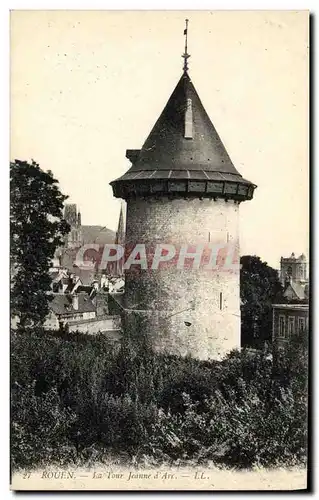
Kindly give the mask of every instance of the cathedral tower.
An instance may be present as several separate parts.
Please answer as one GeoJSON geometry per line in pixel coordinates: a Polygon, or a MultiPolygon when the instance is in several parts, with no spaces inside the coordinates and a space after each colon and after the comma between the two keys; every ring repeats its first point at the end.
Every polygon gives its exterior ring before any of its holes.
{"type": "MultiPolygon", "coordinates": [[[[239,205],[243,201],[252,199],[255,185],[241,176],[233,164],[217,132],[203,106],[188,73],[187,62],[187,44],[185,48],[183,73],[157,122],[140,150],[127,150],[126,155],[132,164],[131,168],[121,177],[111,183],[114,195],[127,201],[125,241],[126,251],[130,251],[138,244],[154,249],[156,245],[167,244],[172,245],[187,256],[199,245],[206,247],[231,246],[239,253],[239,205]]],[[[222,357],[232,349],[240,347],[240,306],[239,259],[232,263],[231,269],[208,269],[201,265],[186,266],[189,262],[194,264],[196,259],[186,258],[182,267],[177,265],[153,269],[151,261],[146,269],[138,265],[125,270],[124,327],[125,332],[140,332],[149,338],[155,350],[205,359],[222,357]]]]}
{"type": "Polygon", "coordinates": [[[77,208],[76,204],[66,204],[64,211],[64,218],[70,226],[70,231],[65,238],[67,248],[76,248],[81,246],[82,242],[81,216],[80,212],[77,212],[77,208]]]}

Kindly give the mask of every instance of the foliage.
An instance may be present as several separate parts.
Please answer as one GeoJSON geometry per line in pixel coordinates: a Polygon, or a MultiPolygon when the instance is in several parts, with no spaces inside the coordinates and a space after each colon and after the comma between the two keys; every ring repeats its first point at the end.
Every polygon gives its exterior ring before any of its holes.
{"type": "Polygon", "coordinates": [[[43,172],[35,161],[29,162],[16,160],[10,164],[10,208],[11,268],[11,311],[13,316],[18,316],[22,327],[30,325],[42,324],[48,312],[48,292],[50,288],[50,278],[48,272],[56,248],[63,243],[62,237],[69,231],[69,226],[62,218],[63,203],[67,197],[60,193],[57,181],[50,172],[43,172]]]}
{"type": "Polygon", "coordinates": [[[12,405],[11,410],[14,417],[12,421],[11,432],[11,445],[12,463],[13,467],[18,466],[29,467],[33,465],[35,456],[39,462],[49,462],[52,460],[58,460],[61,464],[70,462],[75,454],[75,449],[67,439],[68,432],[76,417],[74,413],[64,406],[57,393],[56,388],[52,387],[46,392],[36,395],[36,381],[31,382],[33,383],[22,386],[16,381],[12,389],[12,405]]]}
{"type": "Polygon", "coordinates": [[[69,333],[65,336],[39,331],[12,334],[11,352],[12,394],[12,461],[14,467],[35,466],[48,462],[79,463],[97,456],[124,455],[135,461],[146,456],[157,463],[185,459],[199,463],[209,460],[225,465],[244,467],[255,465],[288,465],[303,462],[306,456],[307,390],[301,382],[306,376],[305,364],[298,365],[299,353],[291,352],[288,357],[277,357],[274,364],[269,352],[234,351],[222,361],[206,362],[174,356],[155,354],[146,346],[126,343],[119,347],[111,347],[104,336],[88,337],[69,333]],[[298,370],[298,381],[292,370],[298,370]]]}
{"type": "Polygon", "coordinates": [[[245,255],[241,257],[240,286],[241,304],[241,326],[242,338],[241,345],[260,348],[266,342],[271,342],[272,320],[272,304],[278,301],[283,302],[283,290],[279,279],[278,272],[256,256],[245,255]]]}

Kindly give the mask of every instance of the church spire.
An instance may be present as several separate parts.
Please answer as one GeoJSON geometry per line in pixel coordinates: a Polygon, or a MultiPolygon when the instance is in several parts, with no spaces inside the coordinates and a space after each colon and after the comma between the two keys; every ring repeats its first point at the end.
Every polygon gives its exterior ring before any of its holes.
{"type": "Polygon", "coordinates": [[[186,28],[184,29],[185,41],[185,50],[183,56],[182,54],[182,58],[184,59],[183,69],[183,72],[186,73],[188,69],[188,64],[187,60],[190,56],[187,51],[188,33],[188,19],[185,20],[186,24],[186,28]]]}

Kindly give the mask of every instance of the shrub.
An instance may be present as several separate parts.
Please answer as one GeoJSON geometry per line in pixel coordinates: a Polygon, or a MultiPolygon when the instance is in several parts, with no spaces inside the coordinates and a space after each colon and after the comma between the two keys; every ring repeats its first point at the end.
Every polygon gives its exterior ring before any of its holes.
{"type": "Polygon", "coordinates": [[[76,417],[74,413],[64,406],[59,397],[56,388],[52,387],[46,393],[39,396],[36,395],[36,381],[31,384],[27,384],[23,387],[16,382],[12,390],[12,403],[11,410],[12,414],[11,437],[11,447],[12,463],[13,467],[28,467],[33,466],[35,462],[40,464],[54,460],[62,463],[70,463],[75,458],[75,449],[68,440],[68,432],[76,417]]]}
{"type": "Polygon", "coordinates": [[[234,352],[220,362],[202,362],[197,360],[153,353],[147,345],[138,345],[127,342],[118,349],[111,349],[104,336],[90,337],[73,334],[48,334],[39,331],[13,334],[11,348],[12,418],[12,461],[14,467],[35,466],[46,461],[64,463],[76,462],[96,456],[102,457],[110,454],[125,455],[132,458],[144,454],[156,460],[194,460],[199,463],[206,460],[233,466],[272,465],[301,463],[306,458],[307,387],[305,383],[307,376],[306,362],[295,350],[273,362],[269,352],[252,353],[248,351],[234,352]]]}

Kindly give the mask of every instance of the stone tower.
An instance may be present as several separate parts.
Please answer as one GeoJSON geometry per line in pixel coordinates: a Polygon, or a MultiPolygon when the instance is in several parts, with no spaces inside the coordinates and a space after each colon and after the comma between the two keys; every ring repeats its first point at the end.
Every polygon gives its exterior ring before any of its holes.
{"type": "Polygon", "coordinates": [[[280,266],[280,277],[282,285],[285,287],[290,283],[295,283],[306,284],[308,280],[307,271],[307,264],[306,257],[303,253],[297,258],[293,252],[290,257],[281,257],[280,266]]]}
{"type": "MultiPolygon", "coordinates": [[[[120,212],[117,231],[116,232],[115,240],[115,244],[123,247],[125,244],[125,222],[124,212],[125,208],[123,207],[124,203],[125,202],[122,202],[120,210],[120,212]]],[[[124,275],[123,265],[124,261],[124,257],[123,255],[120,259],[115,261],[114,264],[114,269],[113,273],[117,276],[119,277],[124,275]]]]}
{"type": "MultiPolygon", "coordinates": [[[[131,168],[121,177],[111,183],[114,195],[127,201],[125,246],[128,253],[137,245],[143,245],[154,250],[156,245],[169,244],[179,249],[179,253],[197,251],[197,246],[231,245],[239,251],[239,206],[242,201],[252,199],[255,185],[243,178],[235,168],[219,136],[203,106],[187,71],[187,50],[185,50],[185,61],[183,73],[163,111],[140,150],[127,150],[126,155],[132,164],[131,168]]],[[[208,270],[203,265],[183,266],[172,265],[165,268],[152,269],[151,260],[146,269],[140,264],[125,270],[125,292],[123,302],[125,332],[147,336],[155,350],[205,359],[219,359],[232,349],[240,347],[240,307],[239,258],[230,269],[208,270]]],[[[190,262],[195,264],[195,260],[185,258],[184,263],[190,262]]]]}
{"type": "Polygon", "coordinates": [[[66,237],[66,244],[67,248],[75,248],[79,247],[83,243],[81,223],[81,216],[80,212],[77,212],[77,208],[76,204],[66,204],[64,211],[64,218],[70,226],[70,231],[66,237]]]}

